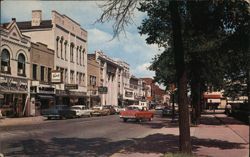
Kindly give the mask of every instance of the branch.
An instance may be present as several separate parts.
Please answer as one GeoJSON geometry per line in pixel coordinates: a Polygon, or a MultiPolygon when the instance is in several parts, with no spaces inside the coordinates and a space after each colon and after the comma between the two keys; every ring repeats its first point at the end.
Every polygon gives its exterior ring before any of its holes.
{"type": "Polygon", "coordinates": [[[119,37],[119,35],[122,31],[125,35],[126,34],[125,27],[132,23],[133,21],[134,10],[137,8],[138,2],[141,0],[109,0],[104,4],[99,6],[103,11],[102,15],[101,16],[96,22],[98,22],[102,23],[112,21],[114,20],[113,26],[113,40],[115,37],[119,37]]]}

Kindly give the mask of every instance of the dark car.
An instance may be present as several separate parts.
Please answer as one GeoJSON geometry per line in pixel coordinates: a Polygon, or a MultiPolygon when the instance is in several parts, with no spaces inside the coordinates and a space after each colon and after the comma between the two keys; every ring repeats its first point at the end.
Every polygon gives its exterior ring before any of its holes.
{"type": "Polygon", "coordinates": [[[70,109],[68,106],[64,105],[54,105],[56,106],[52,106],[51,108],[43,110],[42,112],[42,116],[47,117],[49,119],[57,119],[72,118],[76,117],[76,112],[70,109]]]}
{"type": "Polygon", "coordinates": [[[112,114],[110,115],[115,114],[116,114],[116,112],[115,108],[111,105],[106,105],[102,107],[104,108],[102,109],[108,109],[109,110],[109,114],[112,114]]]}
{"type": "Polygon", "coordinates": [[[162,115],[163,117],[167,117],[172,116],[172,109],[168,107],[164,107],[162,111],[162,115]]]}

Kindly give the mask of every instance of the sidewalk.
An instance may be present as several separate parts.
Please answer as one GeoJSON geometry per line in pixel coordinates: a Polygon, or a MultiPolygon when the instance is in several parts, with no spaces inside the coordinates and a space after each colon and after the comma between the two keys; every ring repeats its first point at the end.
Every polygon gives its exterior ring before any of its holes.
{"type": "Polygon", "coordinates": [[[37,116],[35,117],[29,117],[13,118],[4,118],[0,119],[0,127],[3,126],[9,126],[20,125],[24,125],[37,124],[44,123],[44,121],[46,118],[42,116],[37,116]]]}
{"type": "MultiPolygon", "coordinates": [[[[190,131],[192,138],[192,151],[195,156],[208,157],[249,157],[249,126],[244,124],[241,122],[223,114],[208,114],[202,116],[200,125],[196,127],[191,127],[190,131]]],[[[112,155],[112,157],[159,157],[166,153],[174,152],[178,152],[178,146],[179,148],[178,139],[178,131],[179,133],[178,127],[165,127],[153,131],[151,134],[144,137],[136,140],[135,144],[123,149],[119,152],[112,155]]]]}

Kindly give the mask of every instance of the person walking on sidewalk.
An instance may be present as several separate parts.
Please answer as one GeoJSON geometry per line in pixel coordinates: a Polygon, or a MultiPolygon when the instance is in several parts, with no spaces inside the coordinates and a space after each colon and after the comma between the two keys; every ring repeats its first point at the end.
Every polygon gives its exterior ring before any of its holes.
{"type": "Polygon", "coordinates": [[[225,109],[225,114],[228,116],[232,115],[231,114],[231,105],[230,104],[226,104],[225,109]]]}

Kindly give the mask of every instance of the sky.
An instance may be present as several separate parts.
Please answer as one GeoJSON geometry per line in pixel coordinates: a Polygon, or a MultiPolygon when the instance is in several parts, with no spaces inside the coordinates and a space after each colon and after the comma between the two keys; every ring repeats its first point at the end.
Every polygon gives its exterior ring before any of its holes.
{"type": "Polygon", "coordinates": [[[112,22],[102,24],[94,22],[101,16],[102,10],[97,6],[105,2],[101,1],[21,1],[5,0],[1,2],[1,23],[11,22],[11,18],[16,18],[16,22],[23,21],[31,21],[31,16],[32,10],[42,10],[42,19],[47,20],[51,19],[51,11],[55,10],[61,14],[64,14],[80,24],[88,33],[88,53],[92,53],[96,50],[101,50],[107,55],[112,58],[122,60],[126,62],[130,65],[130,73],[135,76],[139,78],[144,77],[153,77],[155,72],[147,70],[147,68],[152,61],[152,59],[155,55],[161,53],[157,45],[147,45],[145,40],[147,36],[143,35],[139,35],[137,27],[141,24],[142,20],[146,17],[146,14],[135,10],[133,19],[134,23],[126,27],[126,35],[121,34],[118,40],[118,38],[111,40],[113,36],[112,22]]]}

